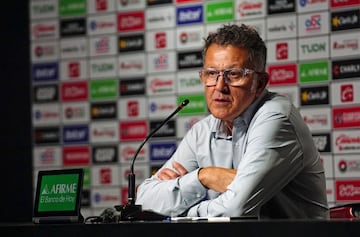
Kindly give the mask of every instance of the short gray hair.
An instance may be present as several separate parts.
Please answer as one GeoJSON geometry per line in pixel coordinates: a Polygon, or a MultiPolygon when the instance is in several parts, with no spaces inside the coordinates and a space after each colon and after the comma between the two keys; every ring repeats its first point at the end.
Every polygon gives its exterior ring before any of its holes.
{"type": "Polygon", "coordinates": [[[243,48],[248,50],[249,56],[248,63],[255,68],[250,69],[253,69],[260,72],[264,72],[266,65],[267,49],[264,42],[259,35],[255,28],[248,26],[244,24],[239,25],[235,24],[227,24],[219,28],[214,32],[209,33],[205,41],[202,54],[203,54],[203,59],[205,59],[205,55],[209,46],[212,44],[216,44],[222,46],[226,46],[230,45],[234,47],[243,48]]]}

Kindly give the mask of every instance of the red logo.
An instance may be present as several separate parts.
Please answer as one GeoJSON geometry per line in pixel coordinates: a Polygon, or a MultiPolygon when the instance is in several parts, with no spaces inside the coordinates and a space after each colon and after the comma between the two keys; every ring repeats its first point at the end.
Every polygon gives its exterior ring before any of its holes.
{"type": "Polygon", "coordinates": [[[247,1],[242,2],[244,3],[239,4],[238,8],[237,6],[237,11],[238,11],[240,16],[245,17],[243,16],[250,15],[252,13],[258,12],[261,11],[262,7],[263,7],[263,3],[262,2],[256,3],[251,3],[247,1]]]}
{"type": "Polygon", "coordinates": [[[330,4],[331,8],[346,7],[360,5],[359,2],[359,0],[331,0],[330,4]]]}
{"type": "Polygon", "coordinates": [[[109,168],[103,168],[101,169],[100,170],[100,183],[103,184],[111,184],[112,180],[111,175],[111,169],[109,168]]]}
{"type": "Polygon", "coordinates": [[[339,134],[335,139],[335,145],[339,151],[350,151],[358,150],[360,147],[360,136],[353,136],[346,134],[339,134]]]}
{"type": "Polygon", "coordinates": [[[154,93],[156,93],[158,91],[164,91],[171,90],[172,87],[174,83],[173,80],[170,79],[168,80],[157,78],[155,78],[155,79],[151,81],[150,86],[151,91],[154,93]]]}
{"type": "Polygon", "coordinates": [[[90,150],[88,146],[80,146],[72,147],[68,146],[70,147],[63,147],[63,162],[64,166],[86,166],[90,164],[90,150]]]}
{"type": "Polygon", "coordinates": [[[347,169],[347,162],[343,160],[340,160],[338,164],[338,168],[341,172],[345,172],[347,169]]]}
{"type": "Polygon", "coordinates": [[[107,4],[107,0],[96,0],[96,10],[99,11],[106,11],[108,7],[107,4]]]}
{"type": "MultiPolygon", "coordinates": [[[[126,161],[131,161],[133,158],[136,152],[136,148],[130,146],[126,146],[121,150],[121,154],[122,158],[126,161]]],[[[143,148],[139,151],[138,155],[137,160],[144,159],[145,153],[145,148],[143,148]]]]}
{"type": "Polygon", "coordinates": [[[70,62],[68,65],[68,76],[71,78],[76,78],[80,77],[80,63],[78,62],[70,62]]]}
{"type": "Polygon", "coordinates": [[[335,65],[332,70],[333,74],[337,76],[340,75],[340,69],[339,65],[335,65]]]}
{"type": "Polygon", "coordinates": [[[41,46],[37,46],[34,51],[35,51],[35,53],[37,57],[41,57],[43,54],[43,48],[41,46]]]}
{"type": "Polygon", "coordinates": [[[336,201],[360,201],[360,180],[337,180],[335,185],[336,187],[336,201]]]}
{"type": "Polygon", "coordinates": [[[176,0],[177,3],[181,3],[194,2],[199,2],[202,0],[176,0]]]}
{"type": "Polygon", "coordinates": [[[346,108],[334,108],[332,112],[333,114],[333,127],[336,128],[358,128],[360,125],[360,107],[348,107],[346,108]]]}
{"type": "Polygon", "coordinates": [[[164,32],[158,32],[160,33],[156,33],[155,36],[155,40],[156,44],[155,46],[157,49],[166,48],[166,33],[164,32]]]}
{"type": "Polygon", "coordinates": [[[44,37],[51,36],[55,35],[56,30],[56,26],[54,25],[38,24],[34,26],[33,29],[34,38],[40,38],[44,36],[44,37]]]}
{"type": "Polygon", "coordinates": [[[137,117],[139,114],[139,102],[137,101],[128,101],[127,106],[127,112],[129,117],[137,117]]]}
{"type": "Polygon", "coordinates": [[[352,84],[344,84],[346,85],[341,85],[340,91],[341,95],[341,102],[353,102],[354,98],[354,89],[352,84]]]}
{"type": "Polygon", "coordinates": [[[276,46],[276,59],[279,60],[284,60],[288,59],[288,53],[289,49],[288,44],[287,42],[282,42],[284,43],[277,43],[276,46]]]}
{"type": "Polygon", "coordinates": [[[87,82],[71,82],[69,83],[65,83],[61,84],[61,98],[63,102],[74,101],[80,101],[87,100],[88,98],[88,86],[87,82]]]}
{"type": "Polygon", "coordinates": [[[142,11],[137,11],[139,12],[121,13],[117,14],[118,30],[119,33],[124,32],[135,31],[139,31],[144,30],[145,26],[145,21],[144,12],[142,11]]]}
{"type": "Polygon", "coordinates": [[[188,34],[185,32],[184,32],[180,34],[179,38],[181,43],[186,43],[188,40],[188,34]]]}
{"type": "Polygon", "coordinates": [[[144,140],[147,135],[148,128],[147,123],[146,121],[129,121],[125,122],[121,122],[119,128],[120,126],[120,140],[123,141],[131,141],[144,140]]]}
{"type": "Polygon", "coordinates": [[[269,85],[281,85],[296,84],[297,82],[297,65],[295,64],[289,64],[287,65],[278,65],[270,66],[268,67],[268,71],[270,76],[269,81],[269,85]]]}

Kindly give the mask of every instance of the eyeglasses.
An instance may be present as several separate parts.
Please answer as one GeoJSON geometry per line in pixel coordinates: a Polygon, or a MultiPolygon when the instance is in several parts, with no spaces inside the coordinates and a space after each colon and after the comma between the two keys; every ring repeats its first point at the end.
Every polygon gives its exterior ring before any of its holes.
{"type": "Polygon", "coordinates": [[[207,86],[215,86],[217,83],[219,76],[223,77],[226,84],[232,86],[240,86],[246,77],[251,74],[256,73],[261,73],[250,69],[244,68],[230,68],[222,70],[218,70],[213,68],[205,68],[199,71],[200,80],[207,86]]]}

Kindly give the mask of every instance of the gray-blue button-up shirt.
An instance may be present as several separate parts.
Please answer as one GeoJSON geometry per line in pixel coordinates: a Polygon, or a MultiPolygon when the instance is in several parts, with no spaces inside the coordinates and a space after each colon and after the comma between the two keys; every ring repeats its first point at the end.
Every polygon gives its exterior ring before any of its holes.
{"type": "Polygon", "coordinates": [[[265,90],[263,94],[240,116],[234,120],[233,125],[232,135],[227,135],[225,126],[222,121],[210,115],[193,125],[182,140],[174,154],[162,167],[172,169],[172,162],[177,161],[189,172],[185,175],[172,180],[160,181],[155,174],[139,185],[137,193],[137,204],[141,204],[143,209],[155,211],[166,215],[177,216],[181,215],[210,217],[215,216],[227,216],[231,217],[246,216],[254,216],[264,218],[328,218],[328,211],[324,170],[317,150],[313,142],[311,134],[301,115],[286,97],[265,90]],[[219,193],[204,187],[198,179],[198,169],[209,166],[213,166],[237,169],[237,175],[224,193],[219,193]]]}

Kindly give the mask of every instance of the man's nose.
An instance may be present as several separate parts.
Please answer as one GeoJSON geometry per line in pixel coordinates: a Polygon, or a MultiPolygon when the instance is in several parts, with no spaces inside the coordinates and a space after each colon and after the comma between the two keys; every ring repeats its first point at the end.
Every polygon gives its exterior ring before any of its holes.
{"type": "Polygon", "coordinates": [[[218,87],[218,89],[223,89],[225,85],[226,86],[227,86],[227,82],[226,78],[224,74],[220,74],[217,76],[216,83],[216,87],[218,87]]]}

